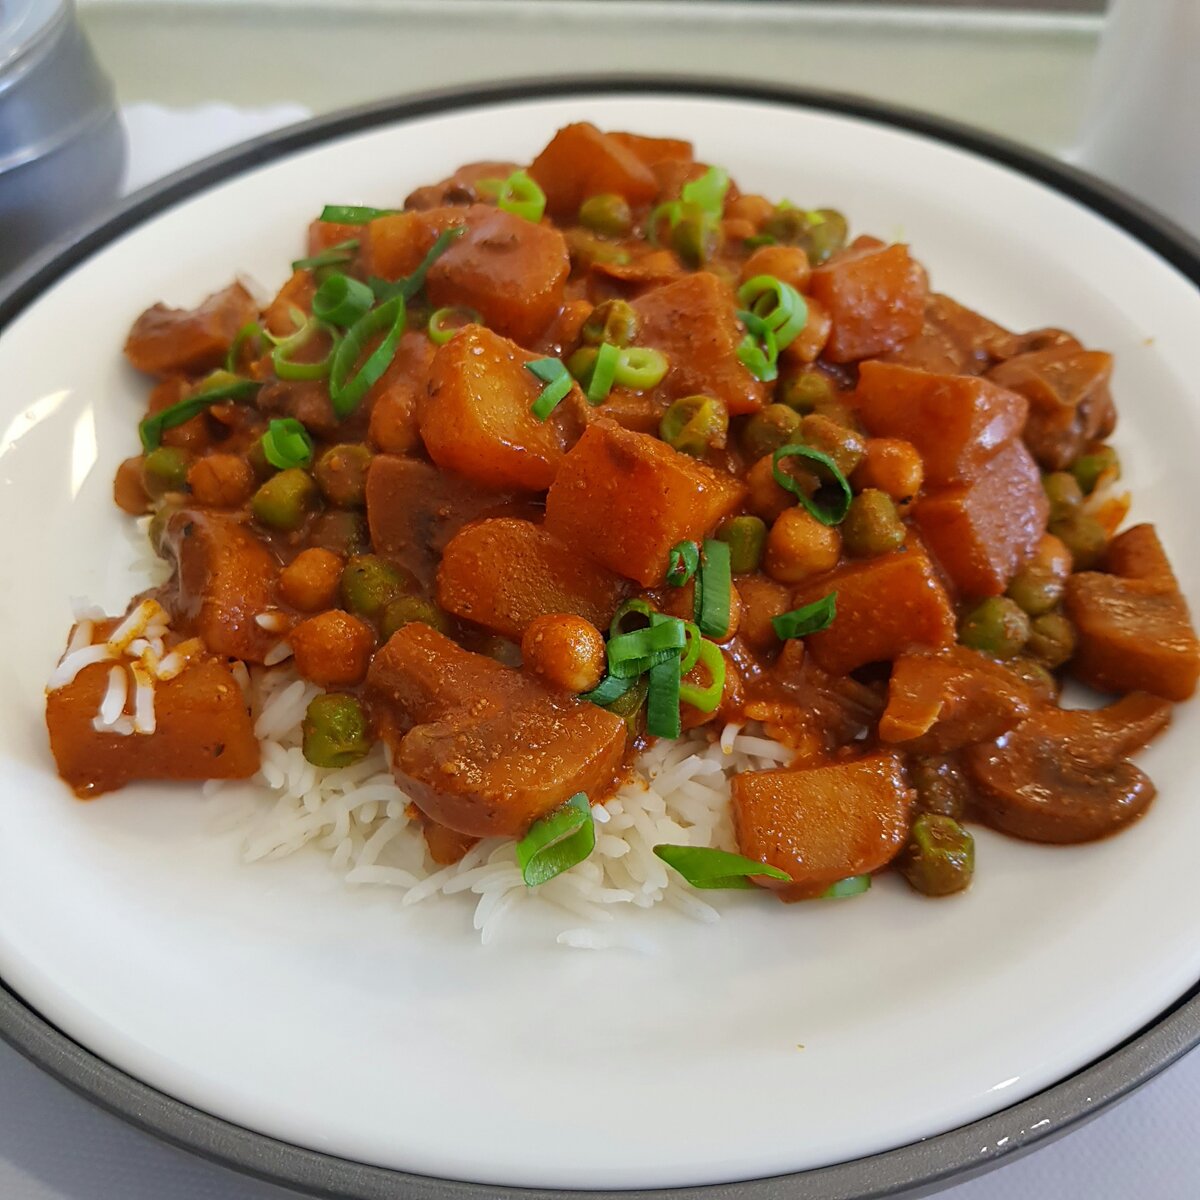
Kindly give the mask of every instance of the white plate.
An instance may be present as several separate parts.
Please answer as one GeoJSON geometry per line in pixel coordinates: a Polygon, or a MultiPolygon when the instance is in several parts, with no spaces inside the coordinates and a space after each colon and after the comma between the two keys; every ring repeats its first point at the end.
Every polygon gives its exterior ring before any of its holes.
{"type": "Polygon", "coordinates": [[[761,895],[727,897],[724,922],[708,929],[667,913],[637,914],[658,954],[572,952],[511,930],[483,949],[469,926],[469,904],[400,910],[392,892],[346,889],[319,856],[254,867],[239,863],[235,835],[211,832],[211,807],[194,788],[141,787],[81,805],[54,778],[42,723],[42,688],[70,623],[69,595],[83,593],[118,611],[136,588],[128,526],[109,500],[114,466],[133,450],[144,388],[118,357],[130,321],[153,299],[189,305],[242,271],[274,288],[322,202],[396,203],[412,188],[474,158],[530,158],[558,126],[572,120],[694,138],[701,157],[727,166],[745,188],[846,210],[856,230],[909,239],[939,288],[1016,329],[1058,324],[1117,354],[1118,444],[1136,495],[1135,518],[1157,521],[1188,593],[1200,596],[1200,532],[1193,517],[1198,406],[1192,379],[1200,297],[1184,278],[1115,226],[1041,184],[962,150],[861,120],[739,100],[652,96],[538,100],[433,116],[337,140],[253,170],[152,218],[75,269],[14,322],[0,341],[0,470],[6,518],[0,532],[0,620],[9,632],[0,678],[0,975],[31,1005],[94,1052],[163,1091],[250,1129],[346,1158],[450,1178],[554,1187],[648,1187],[754,1178],[854,1158],[955,1127],[1029,1095],[1094,1059],[1153,1017],[1200,976],[1197,774],[1198,709],[1188,704],[1143,761],[1162,793],[1146,819],[1115,840],[1076,849],[1036,847],[978,831],[978,879],[966,897],[931,903],[886,878],[862,901],[784,907],[761,895]]]}

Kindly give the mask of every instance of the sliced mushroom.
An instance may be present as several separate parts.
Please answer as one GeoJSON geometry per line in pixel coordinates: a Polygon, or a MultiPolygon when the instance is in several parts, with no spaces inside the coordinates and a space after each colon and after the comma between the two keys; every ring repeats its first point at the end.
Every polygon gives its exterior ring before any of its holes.
{"type": "Polygon", "coordinates": [[[1133,693],[1103,709],[1091,711],[1044,708],[996,741],[968,749],[963,756],[965,768],[977,788],[977,814],[993,828],[1028,840],[1051,843],[1080,843],[1104,837],[1142,815],[1155,796],[1155,787],[1148,777],[1124,757],[1140,748],[1170,722],[1170,704],[1144,693],[1133,693]]]}

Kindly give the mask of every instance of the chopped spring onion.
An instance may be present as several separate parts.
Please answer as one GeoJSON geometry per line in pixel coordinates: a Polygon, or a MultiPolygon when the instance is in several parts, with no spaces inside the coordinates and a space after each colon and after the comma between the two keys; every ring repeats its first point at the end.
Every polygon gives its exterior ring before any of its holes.
{"type": "Polygon", "coordinates": [[[482,194],[495,196],[498,208],[535,223],[543,219],[546,203],[546,194],[525,170],[517,170],[505,179],[480,179],[476,186],[482,194]]]}
{"type": "Polygon", "coordinates": [[[261,439],[263,453],[270,464],[278,469],[305,468],[311,464],[313,457],[313,442],[306,429],[299,420],[290,417],[271,420],[261,439]]]}
{"type": "Polygon", "coordinates": [[[376,276],[371,276],[367,282],[374,292],[377,301],[383,303],[401,296],[406,302],[413,299],[423,288],[428,271],[453,242],[466,232],[466,225],[459,225],[446,230],[440,234],[415,270],[408,276],[396,281],[384,280],[376,276]]]}
{"type": "Polygon", "coordinates": [[[213,371],[192,395],[142,420],[139,425],[139,434],[144,450],[148,453],[161,445],[163,433],[168,429],[179,426],[218,402],[249,400],[262,385],[255,381],[239,378],[226,371],[213,371]]]}
{"type": "Polygon", "coordinates": [[[686,204],[693,204],[710,215],[719,218],[723,213],[725,197],[730,183],[729,175],[722,167],[710,166],[703,176],[684,185],[681,190],[681,200],[686,204]]]}
{"type": "Polygon", "coordinates": [[[681,658],[681,674],[685,674],[693,668],[699,660],[703,638],[696,623],[684,621],[686,641],[686,646],[681,658]]]}
{"type": "Polygon", "coordinates": [[[744,249],[751,250],[764,246],[777,244],[778,240],[776,237],[768,233],[760,233],[744,239],[743,240],[744,249]]]}
{"type": "Polygon", "coordinates": [[[681,875],[694,887],[701,889],[748,889],[756,886],[750,882],[751,877],[761,876],[789,883],[792,879],[784,872],[770,865],[729,852],[707,847],[695,847],[667,844],[660,844],[653,847],[655,855],[681,875]]]}
{"type": "Polygon", "coordinates": [[[313,316],[303,321],[295,332],[287,337],[277,341],[272,353],[272,364],[275,374],[281,379],[292,381],[321,379],[330,374],[341,339],[337,332],[313,316]],[[331,346],[324,358],[313,362],[296,362],[291,356],[310,342],[320,331],[328,334],[331,339],[331,346]]]}
{"type": "MultiPolygon", "coordinates": [[[[765,330],[760,338],[749,331],[743,338],[737,350],[737,357],[756,379],[761,382],[772,382],[778,377],[778,369],[777,365],[778,349],[774,334],[769,330],[765,330]]],[[[738,314],[744,321],[749,314],[740,310],[738,314]]]]}
{"type": "Polygon", "coordinates": [[[530,887],[539,886],[586,859],[595,847],[595,827],[588,798],[584,793],[576,793],[561,807],[533,824],[525,835],[516,845],[516,854],[525,884],[530,887]]]}
{"type": "Polygon", "coordinates": [[[694,541],[684,540],[673,546],[669,552],[666,581],[670,586],[681,587],[691,579],[699,566],[700,556],[699,548],[694,541]]]}
{"type": "Polygon", "coordinates": [[[871,875],[865,874],[842,879],[820,894],[819,899],[845,898],[862,894],[869,890],[871,885],[871,875]]]}
{"type": "Polygon", "coordinates": [[[678,200],[662,202],[652,210],[647,219],[646,228],[646,235],[651,244],[655,246],[661,246],[658,230],[662,221],[667,220],[670,232],[675,230],[683,215],[683,203],[678,200]]]}
{"type": "Polygon", "coordinates": [[[753,277],[739,288],[737,296],[743,307],[759,319],[765,327],[773,333],[777,352],[786,348],[805,327],[808,315],[806,302],[796,289],[774,276],[764,274],[753,277]]]}
{"type": "Polygon", "coordinates": [[[608,674],[595,688],[588,692],[580,694],[580,699],[602,706],[607,706],[617,700],[637,684],[637,677],[624,677],[608,674]]]}
{"type": "Polygon", "coordinates": [[[849,482],[829,456],[808,446],[796,444],[788,444],[776,450],[773,455],[773,475],[779,485],[796,496],[805,509],[825,526],[838,525],[845,519],[853,496],[849,482]],[[805,458],[822,466],[830,476],[837,494],[828,507],[808,496],[798,481],[779,466],[782,461],[790,457],[805,458]]]}
{"type": "Polygon", "coordinates": [[[688,641],[684,621],[655,614],[661,619],[648,627],[619,635],[610,639],[607,646],[608,666],[610,674],[625,678],[634,677],[673,657],[677,662],[688,641]]]}
{"type": "Polygon", "coordinates": [[[526,368],[546,385],[531,405],[530,412],[540,421],[547,420],[556,407],[569,393],[573,384],[573,380],[566,366],[557,358],[542,358],[525,363],[526,368]]]}
{"type": "Polygon", "coordinates": [[[706,538],[696,579],[694,616],[702,634],[714,638],[724,637],[729,630],[732,582],[730,548],[727,542],[706,538]]]}
{"type": "Polygon", "coordinates": [[[615,638],[629,631],[624,628],[624,619],[631,614],[637,614],[645,618],[649,622],[659,615],[655,609],[645,601],[635,597],[625,601],[619,606],[610,623],[609,632],[610,638],[615,638]]]}
{"type": "Polygon", "coordinates": [[[436,345],[442,345],[448,342],[456,333],[469,324],[482,324],[482,317],[476,310],[463,306],[442,307],[433,312],[429,319],[427,330],[430,340],[436,345]]]}
{"type": "Polygon", "coordinates": [[[392,209],[383,209],[366,206],[340,205],[325,205],[319,218],[320,222],[346,224],[363,224],[383,216],[396,214],[398,210],[392,209]]]}
{"type": "Polygon", "coordinates": [[[315,317],[335,325],[346,327],[352,325],[370,309],[374,302],[374,293],[368,285],[341,273],[334,273],[321,283],[313,297],[312,312],[315,317]]]}
{"type": "Polygon", "coordinates": [[[360,244],[359,239],[351,238],[338,243],[315,255],[295,260],[291,264],[293,270],[307,269],[314,270],[324,267],[344,264],[352,259],[360,244]]]}
{"type": "Polygon", "coordinates": [[[646,732],[655,737],[678,738],[682,732],[680,708],[680,694],[681,666],[679,654],[677,650],[663,661],[657,663],[649,668],[649,687],[647,697],[646,732]]]}
{"type": "Polygon", "coordinates": [[[658,350],[645,347],[629,347],[620,351],[614,377],[616,384],[635,390],[645,390],[655,387],[665,377],[668,366],[668,359],[658,350]]]}
{"type": "MultiPolygon", "coordinates": [[[[708,686],[702,687],[681,681],[680,690],[680,700],[705,713],[712,713],[720,703],[723,693],[726,675],[726,664],[724,656],[716,644],[705,639],[699,642],[699,662],[708,672],[710,679],[708,686]]],[[[684,675],[692,668],[688,667],[683,670],[684,675]]]]}
{"type": "Polygon", "coordinates": [[[613,385],[616,371],[622,352],[612,343],[604,342],[599,348],[591,372],[591,377],[586,390],[587,401],[594,406],[601,404],[607,397],[613,385]]]}
{"type": "Polygon", "coordinates": [[[330,397],[334,411],[339,419],[344,419],[358,407],[368,391],[384,373],[394,357],[406,323],[406,311],[404,298],[397,296],[366,313],[348,330],[334,351],[330,373],[330,397]],[[385,335],[356,374],[350,375],[370,339],[380,332],[385,335]]]}
{"type": "Polygon", "coordinates": [[[831,625],[836,615],[836,591],[811,604],[784,613],[772,618],[772,625],[778,637],[784,640],[801,637],[824,630],[831,625]]]}
{"type": "Polygon", "coordinates": [[[231,373],[236,372],[241,349],[251,338],[262,340],[263,330],[257,321],[249,321],[240,328],[235,336],[225,359],[225,370],[231,373]]]}

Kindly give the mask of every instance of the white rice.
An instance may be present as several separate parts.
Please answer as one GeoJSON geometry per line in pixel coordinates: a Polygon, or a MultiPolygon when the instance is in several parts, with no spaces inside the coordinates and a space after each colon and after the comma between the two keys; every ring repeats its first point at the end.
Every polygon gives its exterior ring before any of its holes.
{"type": "Polygon", "coordinates": [[[319,690],[288,667],[252,671],[249,690],[255,732],[263,753],[256,779],[264,799],[245,820],[244,857],[249,861],[279,859],[313,846],[329,855],[330,864],[352,885],[395,888],[402,907],[434,902],[473,906],[472,924],[485,945],[494,939],[502,923],[534,905],[572,919],[557,936],[557,943],[579,949],[621,948],[640,953],[653,952],[653,943],[642,934],[613,926],[613,914],[665,905],[691,919],[709,923],[719,920],[718,909],[653,854],[654,844],[668,843],[736,849],[729,802],[729,778],[741,771],[776,767],[791,760],[792,752],[751,726],[750,733],[728,724],[717,740],[702,730],[655,744],[637,760],[635,776],[593,813],[597,828],[595,850],[585,861],[533,890],[524,885],[511,840],[489,839],[475,844],[457,864],[440,867],[430,859],[419,821],[408,818],[409,798],[396,784],[381,744],[360,762],[343,769],[316,768],[302,756],[301,725],[306,708],[319,690]]]}

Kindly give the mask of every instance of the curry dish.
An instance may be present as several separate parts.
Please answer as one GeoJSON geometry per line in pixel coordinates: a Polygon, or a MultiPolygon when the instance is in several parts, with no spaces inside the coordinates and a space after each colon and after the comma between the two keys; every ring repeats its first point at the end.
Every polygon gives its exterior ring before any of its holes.
{"type": "Polygon", "coordinates": [[[134,322],[124,352],[154,382],[139,430],[143,450],[116,471],[115,503],[141,518],[171,577],[112,619],[80,618],[47,690],[47,725],[60,776],[85,799],[139,780],[248,779],[260,769],[260,745],[245,696],[264,672],[292,672],[320,689],[303,716],[303,757],[322,771],[351,766],[381,742],[435,864],[455,863],[481,838],[511,838],[532,886],[582,861],[592,846],[591,812],[623,782],[648,743],[749,724],[791,751],[786,766],[738,773],[728,787],[737,849],[662,844],[654,852],[697,887],[763,885],[788,900],[856,894],[891,863],[924,895],[961,892],[975,869],[971,821],[1035,842],[1078,843],[1109,835],[1146,812],[1155,786],[1128,757],[1161,731],[1200,677],[1200,651],[1184,599],[1152,525],[1125,529],[1108,354],[1057,328],[1015,334],[935,290],[908,246],[849,234],[845,216],[741,191],[721,168],[696,161],[688,141],[564,127],[531,164],[478,162],[411,194],[400,210],[331,204],[308,228],[308,252],[265,308],[238,282],[188,312],[156,304],[134,322]],[[1070,677],[1111,697],[1095,710],[1060,707],[1059,690],[1070,677]]]}

